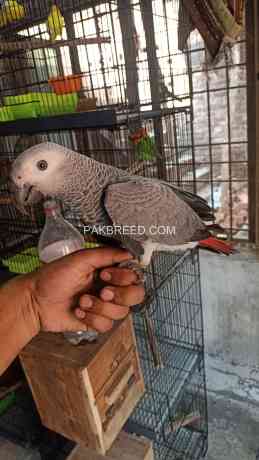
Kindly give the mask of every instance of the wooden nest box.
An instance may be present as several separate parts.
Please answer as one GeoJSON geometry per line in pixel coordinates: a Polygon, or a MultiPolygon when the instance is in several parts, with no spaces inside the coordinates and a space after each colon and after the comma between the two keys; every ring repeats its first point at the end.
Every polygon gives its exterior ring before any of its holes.
{"type": "Polygon", "coordinates": [[[21,353],[21,361],[33,394],[34,399],[43,423],[47,427],[84,446],[89,447],[104,455],[115,440],[129,416],[144,392],[144,385],[138,357],[132,320],[129,315],[124,321],[116,324],[111,332],[101,335],[95,343],[88,343],[74,347],[63,338],[62,334],[41,333],[30,342],[21,353]]]}

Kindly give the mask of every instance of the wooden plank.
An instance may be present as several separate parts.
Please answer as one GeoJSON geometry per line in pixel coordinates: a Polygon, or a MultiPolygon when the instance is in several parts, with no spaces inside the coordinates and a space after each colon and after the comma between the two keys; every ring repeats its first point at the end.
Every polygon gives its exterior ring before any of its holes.
{"type": "MultiPolygon", "coordinates": [[[[75,38],[74,33],[67,36],[70,37],[66,40],[58,40],[54,41],[35,38],[30,40],[25,40],[27,39],[16,41],[4,41],[0,42],[0,52],[14,52],[20,50],[24,51],[27,50],[33,50],[49,48],[58,48],[68,46],[74,50],[76,46],[81,45],[86,45],[106,43],[110,43],[112,39],[99,36],[100,37],[92,37],[88,38],[84,37],[80,38],[75,38]]],[[[80,67],[78,70],[74,73],[80,73],[80,67]]]]}
{"type": "MultiPolygon", "coordinates": [[[[126,422],[131,414],[133,410],[136,405],[136,401],[139,401],[144,394],[145,388],[143,376],[141,370],[140,361],[138,353],[136,352],[137,348],[136,338],[134,332],[133,321],[131,320],[128,324],[129,331],[133,341],[134,351],[130,360],[133,366],[134,370],[134,378],[131,383],[130,391],[123,393],[119,400],[120,405],[116,417],[111,417],[108,423],[105,427],[105,434],[104,441],[106,450],[108,450],[110,445],[115,441],[116,437],[115,433],[119,433],[119,432],[126,422]]],[[[114,406],[116,409],[116,404],[114,406]]]]}
{"type": "Polygon", "coordinates": [[[45,357],[36,353],[21,353],[21,361],[39,413],[44,426],[78,443],[91,446],[98,451],[104,451],[102,439],[103,439],[100,416],[95,409],[93,414],[94,402],[90,384],[85,389],[85,381],[76,368],[67,367],[58,361],[52,360],[50,356],[46,355],[45,357]]]}
{"type": "MultiPolygon", "coordinates": [[[[161,74],[159,67],[159,62],[157,57],[156,48],[155,31],[153,9],[151,0],[140,0],[140,7],[143,24],[145,32],[149,77],[151,94],[152,106],[152,110],[160,110],[161,106],[160,100],[161,74]]],[[[156,156],[157,172],[158,179],[166,179],[166,174],[164,157],[163,136],[163,128],[161,119],[154,119],[154,132],[156,148],[158,152],[156,156]]]]}
{"type": "Polygon", "coordinates": [[[96,379],[93,383],[98,389],[94,392],[98,393],[100,387],[99,382],[103,373],[111,374],[114,370],[114,364],[117,360],[121,360],[125,354],[131,347],[131,340],[128,333],[129,327],[131,320],[129,316],[126,320],[116,323],[112,332],[108,332],[104,334],[100,334],[97,341],[74,347],[69,342],[64,339],[62,334],[55,334],[47,332],[42,332],[35,337],[26,347],[22,353],[24,355],[36,354],[41,357],[48,356],[51,360],[61,364],[65,363],[69,366],[79,368],[84,368],[89,366],[89,375],[96,375],[96,379]],[[110,358],[102,347],[109,341],[108,346],[110,358]]]}
{"type": "Polygon", "coordinates": [[[73,18],[73,13],[72,11],[68,11],[63,14],[64,16],[66,32],[67,32],[67,36],[70,42],[69,51],[71,61],[72,71],[73,74],[78,74],[81,72],[80,59],[79,61],[78,49],[75,42],[75,32],[73,18]]]}
{"type": "MultiPolygon", "coordinates": [[[[154,460],[153,450],[152,447],[152,443],[146,439],[142,437],[138,437],[121,432],[106,456],[106,460],[154,460]]],[[[85,448],[80,446],[76,446],[75,448],[67,459],[68,460],[103,460],[103,456],[102,456],[91,449],[85,448]]]]}
{"type": "Polygon", "coordinates": [[[105,334],[100,334],[96,342],[83,344],[76,347],[67,342],[61,334],[41,333],[30,342],[21,353],[20,358],[42,421],[45,426],[80,444],[91,448],[104,455],[111,446],[138,402],[144,393],[144,382],[138,359],[132,317],[128,317],[114,326],[113,330],[105,334]]]}
{"type": "Polygon", "coordinates": [[[122,404],[119,408],[116,413],[116,417],[112,417],[108,424],[105,428],[104,441],[105,451],[107,451],[115,440],[118,434],[130,416],[136,405],[136,401],[137,403],[143,395],[144,391],[144,386],[143,379],[142,379],[134,383],[131,388],[122,404]]]}
{"type": "Polygon", "coordinates": [[[136,109],[139,105],[138,78],[137,62],[137,58],[138,52],[136,44],[136,40],[134,40],[134,36],[137,32],[134,24],[134,20],[131,3],[131,0],[118,0],[118,12],[122,34],[123,47],[124,53],[126,75],[127,87],[127,93],[128,105],[132,108],[136,109]]]}
{"type": "MultiPolygon", "coordinates": [[[[46,21],[48,16],[50,12],[51,3],[43,1],[39,2],[30,0],[23,0],[22,2],[26,12],[26,16],[22,19],[11,24],[8,24],[4,27],[0,28],[0,33],[7,36],[7,38],[10,38],[10,35],[16,31],[23,30],[32,26],[32,25],[36,25],[46,21]]],[[[95,5],[99,5],[106,2],[108,0],[55,0],[54,4],[59,7],[63,15],[68,11],[73,12],[74,13],[83,9],[89,8],[95,5]]]]}

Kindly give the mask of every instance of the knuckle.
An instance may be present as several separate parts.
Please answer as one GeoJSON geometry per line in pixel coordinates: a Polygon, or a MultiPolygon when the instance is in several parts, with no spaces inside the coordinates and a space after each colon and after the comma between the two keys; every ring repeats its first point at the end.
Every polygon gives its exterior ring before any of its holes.
{"type": "Polygon", "coordinates": [[[129,307],[122,307],[121,310],[120,315],[118,319],[122,319],[126,317],[129,313],[129,307]]]}
{"type": "Polygon", "coordinates": [[[145,292],[144,287],[139,285],[140,286],[132,286],[116,290],[115,297],[117,303],[124,305],[130,306],[135,304],[143,300],[145,292]]]}
{"type": "Polygon", "coordinates": [[[93,297],[89,295],[82,295],[79,300],[79,303],[80,307],[85,308],[89,308],[93,307],[95,302],[93,297]]]}
{"type": "Polygon", "coordinates": [[[99,332],[104,333],[108,331],[112,328],[113,324],[113,321],[111,320],[105,319],[107,320],[103,320],[99,322],[98,327],[99,332]]]}
{"type": "Polygon", "coordinates": [[[89,314],[87,318],[87,324],[90,328],[91,327],[101,333],[104,333],[111,329],[113,325],[113,320],[99,315],[97,314],[89,314]]]}
{"type": "Polygon", "coordinates": [[[129,307],[119,305],[114,311],[112,315],[112,319],[115,320],[119,320],[124,318],[128,315],[129,311],[129,307]]]}

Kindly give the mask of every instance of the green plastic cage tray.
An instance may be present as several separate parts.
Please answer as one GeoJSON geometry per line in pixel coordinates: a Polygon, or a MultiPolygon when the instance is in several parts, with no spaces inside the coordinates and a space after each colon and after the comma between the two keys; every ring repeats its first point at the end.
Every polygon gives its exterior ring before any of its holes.
{"type": "Polygon", "coordinates": [[[57,95],[54,93],[44,93],[36,92],[34,93],[30,93],[19,95],[4,97],[4,106],[0,108],[0,121],[10,121],[20,119],[34,118],[75,112],[78,104],[78,93],[73,93],[61,95],[57,95]]]}
{"type": "Polygon", "coordinates": [[[14,120],[14,118],[12,110],[8,107],[0,107],[0,120],[1,122],[5,122],[14,120]]]}
{"type": "MultiPolygon", "coordinates": [[[[36,247],[32,247],[22,251],[19,253],[7,258],[2,258],[2,263],[10,272],[20,274],[24,274],[29,273],[40,267],[42,264],[39,259],[38,252],[36,247]]],[[[85,249],[91,249],[96,248],[101,246],[100,244],[89,242],[85,242],[85,249]]]]}

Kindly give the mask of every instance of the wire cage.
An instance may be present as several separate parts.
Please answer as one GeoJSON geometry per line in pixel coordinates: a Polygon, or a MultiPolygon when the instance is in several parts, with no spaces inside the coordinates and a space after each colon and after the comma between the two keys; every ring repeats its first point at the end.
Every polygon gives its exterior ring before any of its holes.
{"type": "Polygon", "coordinates": [[[177,37],[177,30],[171,26],[178,20],[178,1],[154,2],[146,1],[116,0],[108,2],[97,0],[86,2],[79,0],[59,0],[52,2],[45,0],[36,3],[29,0],[19,0],[8,12],[2,11],[3,21],[0,16],[1,52],[1,79],[2,99],[7,110],[3,111],[3,116],[9,117],[14,111],[14,118],[21,118],[27,113],[28,117],[48,116],[60,113],[111,107],[136,109],[137,106],[166,104],[175,100],[181,103],[183,99],[189,99],[188,67],[180,52],[175,49],[174,42],[177,37]],[[182,63],[174,73],[175,61],[182,63]],[[155,53],[156,47],[161,47],[161,42],[163,46],[160,53],[155,53]],[[181,85],[174,82],[181,79],[181,85]]]}
{"type": "MultiPolygon", "coordinates": [[[[205,379],[203,325],[200,283],[199,252],[195,249],[182,253],[156,253],[150,266],[146,273],[146,294],[145,309],[133,315],[139,354],[145,382],[146,391],[124,428],[127,431],[146,437],[152,441],[156,460],[197,460],[205,456],[207,450],[208,428],[206,383],[205,379]],[[145,316],[147,312],[154,332],[153,344],[149,342],[150,336],[147,334],[145,316]],[[160,365],[155,364],[153,348],[159,357],[160,365]]],[[[42,427],[29,393],[23,390],[18,396],[16,404],[0,421],[0,433],[24,445],[30,445],[39,450],[43,460],[54,458],[65,460],[68,451],[74,445],[57,435],[51,439],[49,432],[42,427]]]]}
{"type": "MultiPolygon", "coordinates": [[[[152,324],[155,336],[155,346],[163,367],[157,369],[146,329],[145,315],[137,313],[134,318],[138,347],[147,390],[145,395],[125,428],[153,440],[156,460],[171,459],[199,459],[207,450],[207,406],[205,381],[202,312],[198,251],[192,251],[184,254],[157,253],[146,275],[146,290],[145,309],[152,324]]],[[[37,135],[39,140],[52,140],[76,150],[80,142],[82,152],[108,164],[131,170],[149,177],[158,177],[162,167],[163,176],[176,183],[185,175],[188,177],[189,172],[184,160],[193,156],[190,140],[190,113],[187,109],[148,118],[142,120],[150,136],[154,136],[157,120],[163,126],[162,146],[166,154],[167,161],[161,164],[159,160],[159,151],[155,145],[155,155],[148,160],[139,159],[139,151],[133,143],[129,143],[132,120],[120,124],[113,129],[93,130],[80,129],[58,132],[42,133],[37,135]],[[172,130],[171,125],[176,122],[176,129],[172,130]],[[107,143],[103,146],[102,136],[107,143]]],[[[33,270],[40,265],[36,247],[43,223],[42,211],[40,207],[33,210],[33,214],[22,218],[9,202],[7,206],[7,216],[0,216],[6,227],[6,240],[2,239],[0,253],[1,263],[12,272],[25,273],[33,270]]],[[[9,163],[18,154],[21,146],[33,144],[36,136],[23,135],[17,142],[17,136],[7,136],[2,144],[2,158],[9,163]]],[[[67,218],[81,229],[81,223],[68,213],[67,218]]],[[[3,185],[1,196],[10,198],[8,191],[3,185]]]]}
{"type": "MultiPolygon", "coordinates": [[[[137,313],[134,318],[138,347],[147,390],[143,399],[136,409],[125,429],[146,436],[153,441],[156,460],[171,459],[198,459],[205,454],[207,446],[207,408],[204,363],[204,355],[202,313],[198,251],[175,255],[163,253],[156,254],[150,267],[146,274],[146,297],[144,306],[155,335],[155,344],[150,344],[145,314],[137,313]],[[151,346],[155,346],[161,366],[157,368],[151,346]]],[[[156,122],[163,126],[161,144],[165,152],[166,161],[160,161],[159,150],[154,141],[154,155],[148,159],[139,158],[139,151],[133,143],[129,143],[129,137],[133,120],[121,123],[113,129],[93,130],[81,129],[37,134],[39,140],[53,140],[76,150],[80,142],[82,152],[100,161],[130,170],[148,177],[164,177],[178,184],[179,179],[190,174],[185,162],[186,157],[192,158],[192,150],[190,140],[190,111],[181,110],[143,119],[144,125],[151,137],[155,136],[156,122]],[[170,129],[176,121],[176,129],[170,129]]],[[[14,273],[25,273],[33,270],[40,265],[36,247],[44,220],[41,207],[34,209],[32,215],[23,217],[14,210],[13,205],[8,202],[5,217],[1,216],[5,235],[1,242],[0,257],[4,266],[14,273]]],[[[8,162],[17,156],[15,145],[29,145],[35,141],[35,136],[24,135],[17,141],[17,136],[9,136],[5,138],[5,148],[2,152],[2,157],[8,162]]],[[[81,229],[81,223],[73,215],[68,213],[67,218],[81,229]]],[[[1,196],[10,199],[7,189],[3,185],[1,196]]]]}
{"type": "MultiPolygon", "coordinates": [[[[200,35],[195,31],[188,34],[192,28],[182,0],[87,0],[41,0],[37,3],[30,0],[16,0],[9,6],[0,7],[0,134],[34,133],[81,126],[95,128],[115,126],[121,116],[126,116],[134,112],[142,116],[130,125],[133,132],[144,126],[141,120],[144,113],[188,108],[192,118],[191,138],[192,155],[184,157],[185,167],[188,171],[188,180],[176,170],[177,180],[183,187],[190,186],[208,200],[215,212],[217,222],[227,229],[230,238],[247,238],[249,229],[248,200],[247,116],[246,96],[247,86],[246,71],[246,37],[244,32],[230,54],[223,51],[220,61],[212,67],[209,54],[200,35]]],[[[157,121],[155,140],[159,146],[162,127],[157,121]]],[[[107,148],[106,141],[103,137],[99,148],[107,148]]],[[[163,150],[161,154],[161,166],[165,160],[163,150]]],[[[160,165],[159,178],[165,173],[160,165]]],[[[182,168],[183,158],[178,166],[178,171],[182,168]]]]}
{"type": "MultiPolygon", "coordinates": [[[[39,266],[37,244],[44,220],[41,206],[33,208],[26,216],[14,207],[6,182],[11,163],[24,149],[41,142],[49,141],[58,143],[102,162],[148,177],[159,178],[182,186],[187,190],[203,194],[203,183],[197,180],[193,125],[192,84],[190,49],[183,52],[178,49],[179,0],[88,0],[70,0],[42,1],[18,0],[10,7],[4,6],[0,8],[0,207],[0,261],[12,273],[28,273],[39,266]]],[[[207,450],[207,407],[204,371],[202,309],[200,294],[200,276],[197,250],[183,254],[157,254],[146,276],[146,295],[145,313],[134,315],[138,345],[147,391],[128,424],[127,429],[150,438],[154,443],[156,460],[198,460],[207,450]],[[156,350],[164,367],[156,368],[148,339],[146,313],[154,329],[156,350]]],[[[82,230],[82,223],[68,210],[64,210],[65,217],[82,230]]]]}
{"type": "Polygon", "coordinates": [[[153,325],[156,341],[154,345],[160,355],[161,366],[156,367],[147,336],[145,319],[143,314],[134,315],[134,319],[138,348],[146,386],[146,392],[126,425],[127,430],[146,436],[154,442],[155,460],[198,459],[205,455],[207,450],[207,406],[205,377],[202,309],[200,289],[200,275],[198,250],[178,254],[160,253],[156,254],[151,268],[147,275],[148,293],[146,307],[153,325]]]}
{"type": "MultiPolygon", "coordinates": [[[[45,141],[52,141],[70,148],[104,163],[109,164],[139,175],[167,180],[177,185],[184,184],[184,188],[193,192],[193,171],[191,166],[193,155],[193,150],[191,142],[191,112],[186,108],[167,110],[163,113],[150,111],[141,117],[141,124],[149,139],[148,149],[139,148],[141,144],[136,144],[131,140],[132,128],[140,119],[139,114],[129,117],[121,117],[119,122],[113,128],[107,129],[85,129],[85,128],[46,132],[29,135],[29,134],[6,136],[1,139],[0,152],[0,162],[6,166],[0,173],[2,177],[2,185],[0,185],[0,215],[1,229],[0,258],[15,256],[24,249],[23,255],[12,260],[28,259],[33,260],[31,250],[37,243],[44,221],[42,206],[35,207],[26,215],[22,214],[13,204],[6,180],[11,163],[21,151],[34,144],[45,141]]],[[[64,210],[66,217],[77,225],[83,230],[76,216],[71,215],[69,210],[64,210]]],[[[31,261],[31,270],[35,267],[35,263],[31,261]]],[[[28,272],[30,268],[27,264],[24,270],[28,272]]]]}

